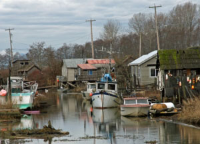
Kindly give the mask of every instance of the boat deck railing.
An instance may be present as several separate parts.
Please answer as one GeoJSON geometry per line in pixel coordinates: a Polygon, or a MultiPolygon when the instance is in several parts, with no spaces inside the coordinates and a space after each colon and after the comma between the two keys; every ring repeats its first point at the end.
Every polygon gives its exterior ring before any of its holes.
{"type": "Polygon", "coordinates": [[[24,82],[24,85],[23,86],[25,91],[28,90],[33,91],[31,92],[36,92],[38,87],[38,83],[35,82],[37,81],[30,81],[28,82],[24,82]]]}

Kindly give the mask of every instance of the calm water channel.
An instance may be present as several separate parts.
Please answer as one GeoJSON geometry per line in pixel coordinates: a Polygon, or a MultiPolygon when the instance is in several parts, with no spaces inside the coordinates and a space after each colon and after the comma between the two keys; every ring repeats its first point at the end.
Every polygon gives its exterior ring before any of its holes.
{"type": "Polygon", "coordinates": [[[0,144],[9,143],[22,143],[35,144],[48,143],[52,144],[57,143],[62,144],[66,143],[71,144],[143,144],[150,141],[156,141],[156,144],[198,144],[200,143],[200,129],[172,123],[162,121],[158,119],[138,118],[124,117],[120,116],[120,110],[115,108],[102,110],[98,109],[93,109],[93,112],[91,114],[91,107],[90,102],[83,100],[81,94],[71,94],[55,93],[55,97],[53,99],[54,104],[44,110],[47,112],[37,115],[26,115],[22,118],[20,122],[9,124],[4,125],[0,123],[0,128],[5,127],[12,127],[12,129],[27,128],[41,128],[45,125],[47,125],[48,121],[51,120],[53,126],[57,129],[61,129],[64,131],[69,131],[70,135],[62,137],[57,138],[57,137],[47,141],[39,139],[15,140],[0,140],[0,144]]]}

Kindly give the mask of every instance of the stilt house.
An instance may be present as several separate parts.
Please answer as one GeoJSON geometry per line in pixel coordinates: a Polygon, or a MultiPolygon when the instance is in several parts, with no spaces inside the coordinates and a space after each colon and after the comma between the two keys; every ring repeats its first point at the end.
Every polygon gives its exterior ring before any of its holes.
{"type": "Polygon", "coordinates": [[[166,99],[166,97],[171,98],[172,98],[174,102],[176,101],[180,103],[183,98],[185,99],[191,97],[193,97],[199,95],[200,91],[200,47],[195,47],[197,48],[190,48],[183,50],[177,50],[173,49],[169,50],[159,50],[158,53],[157,65],[157,69],[159,69],[158,78],[158,89],[163,92],[162,93],[162,98],[166,99]]]}

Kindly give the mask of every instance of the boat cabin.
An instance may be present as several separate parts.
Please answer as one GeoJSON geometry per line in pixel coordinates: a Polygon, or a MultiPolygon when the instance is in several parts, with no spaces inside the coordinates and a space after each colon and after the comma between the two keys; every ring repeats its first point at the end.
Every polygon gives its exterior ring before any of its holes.
{"type": "Polygon", "coordinates": [[[128,105],[139,104],[149,104],[148,98],[143,97],[139,98],[140,97],[137,97],[133,98],[124,98],[124,105],[128,105]]]}
{"type": "Polygon", "coordinates": [[[96,88],[96,84],[94,83],[87,83],[87,90],[88,92],[92,92],[92,90],[96,88]]]}
{"type": "Polygon", "coordinates": [[[97,82],[96,85],[96,90],[100,91],[103,90],[117,92],[117,83],[115,82],[109,82],[111,83],[107,82],[97,82]]]}

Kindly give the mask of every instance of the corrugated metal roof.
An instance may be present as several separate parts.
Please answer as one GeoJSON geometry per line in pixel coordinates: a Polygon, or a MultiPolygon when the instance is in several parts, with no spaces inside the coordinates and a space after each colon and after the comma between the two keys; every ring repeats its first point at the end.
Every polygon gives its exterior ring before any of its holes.
{"type": "MultiPolygon", "coordinates": [[[[110,60],[108,59],[91,59],[86,61],[88,62],[86,63],[91,64],[109,64],[110,62],[110,60]]],[[[111,63],[114,64],[115,64],[115,63],[114,59],[111,59],[111,63]]]]}
{"type": "Polygon", "coordinates": [[[63,59],[63,64],[64,62],[65,67],[70,68],[77,68],[77,65],[80,64],[86,63],[86,59],[63,59]]]}
{"type": "Polygon", "coordinates": [[[157,50],[153,51],[146,55],[144,55],[135,60],[128,64],[129,66],[132,65],[140,65],[152,58],[157,55],[157,50]]]}
{"type": "Polygon", "coordinates": [[[78,64],[78,68],[79,67],[82,69],[88,69],[89,70],[93,69],[97,69],[97,68],[90,64],[78,64]]]}

